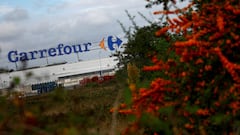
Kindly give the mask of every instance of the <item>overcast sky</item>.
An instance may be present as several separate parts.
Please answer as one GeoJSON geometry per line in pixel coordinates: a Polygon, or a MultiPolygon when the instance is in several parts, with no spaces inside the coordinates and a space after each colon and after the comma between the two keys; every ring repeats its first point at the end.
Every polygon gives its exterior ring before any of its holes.
{"type": "MultiPolygon", "coordinates": [[[[124,10],[128,10],[130,14],[136,16],[137,25],[144,25],[148,23],[136,13],[140,12],[150,19],[154,20],[155,16],[152,15],[153,9],[146,9],[144,5],[148,4],[143,0],[0,0],[0,46],[1,50],[0,59],[0,67],[11,67],[15,64],[8,62],[7,53],[12,50],[23,51],[27,52],[30,51],[55,47],[60,43],[72,45],[73,44],[79,44],[89,42],[93,43],[97,46],[101,39],[110,35],[119,36],[117,37],[123,38],[123,32],[120,26],[117,22],[119,19],[126,27],[131,26],[131,24],[124,10]]],[[[80,53],[80,58],[84,60],[91,59],[90,57],[96,57],[100,55],[104,55],[103,52],[80,53]]],[[[29,65],[44,64],[44,60],[33,60],[29,61],[29,65]]],[[[50,63],[63,60],[68,58],[62,57],[64,58],[58,58],[50,59],[50,63]]],[[[77,58],[75,58],[76,53],[71,55],[73,63],[77,58]]]]}

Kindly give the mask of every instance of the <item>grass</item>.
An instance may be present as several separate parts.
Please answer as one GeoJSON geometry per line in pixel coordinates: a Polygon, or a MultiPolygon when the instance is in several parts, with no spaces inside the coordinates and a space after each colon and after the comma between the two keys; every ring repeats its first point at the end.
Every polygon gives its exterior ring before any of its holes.
{"type": "Polygon", "coordinates": [[[50,93],[44,94],[37,96],[28,97],[21,99],[15,98],[12,100],[7,100],[2,98],[1,102],[0,113],[0,134],[23,135],[29,134],[42,135],[47,135],[51,134],[58,135],[98,135],[119,134],[127,125],[127,121],[125,116],[119,115],[114,115],[109,111],[115,104],[119,104],[124,99],[121,96],[121,92],[124,86],[120,86],[115,79],[110,81],[102,84],[92,84],[85,87],[79,87],[73,90],[57,89],[50,93]]]}

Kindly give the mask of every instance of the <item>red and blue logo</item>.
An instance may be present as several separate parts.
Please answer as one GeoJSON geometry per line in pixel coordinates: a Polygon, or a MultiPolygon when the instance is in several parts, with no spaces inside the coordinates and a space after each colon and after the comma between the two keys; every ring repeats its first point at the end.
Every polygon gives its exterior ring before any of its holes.
{"type": "Polygon", "coordinates": [[[99,44],[100,48],[105,49],[103,50],[107,50],[107,47],[109,50],[112,51],[113,51],[117,49],[118,47],[119,49],[123,41],[119,38],[115,36],[116,37],[110,36],[108,36],[107,41],[107,46],[106,48],[105,43],[105,39],[103,38],[100,42],[99,44]]]}

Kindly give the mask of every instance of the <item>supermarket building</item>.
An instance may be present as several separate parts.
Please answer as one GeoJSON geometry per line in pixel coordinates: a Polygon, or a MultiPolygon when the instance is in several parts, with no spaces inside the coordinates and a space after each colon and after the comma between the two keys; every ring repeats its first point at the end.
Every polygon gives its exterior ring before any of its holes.
{"type": "Polygon", "coordinates": [[[48,66],[29,69],[5,73],[0,74],[0,89],[6,89],[10,87],[11,87],[11,83],[14,78],[18,77],[20,80],[20,85],[18,85],[15,89],[16,91],[23,92],[32,92],[32,85],[37,84],[51,82],[55,82],[58,86],[60,85],[64,87],[68,87],[80,85],[80,81],[84,79],[85,78],[90,78],[96,76],[100,77],[103,76],[109,75],[110,76],[114,75],[117,68],[116,66],[117,64],[116,58],[112,57],[107,57],[109,58],[93,59],[95,60],[82,61],[74,63],[63,63],[55,65],[48,66]]]}

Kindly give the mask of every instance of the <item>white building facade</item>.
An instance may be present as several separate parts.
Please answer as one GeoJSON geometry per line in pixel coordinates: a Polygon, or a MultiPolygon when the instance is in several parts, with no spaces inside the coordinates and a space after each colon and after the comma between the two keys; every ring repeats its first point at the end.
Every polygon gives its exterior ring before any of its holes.
{"type": "Polygon", "coordinates": [[[117,69],[117,63],[116,58],[112,57],[108,58],[104,58],[86,61],[82,61],[75,63],[69,63],[57,65],[54,65],[24,70],[5,73],[0,74],[0,89],[4,89],[9,88],[13,79],[17,77],[20,79],[20,85],[18,85],[17,90],[20,91],[24,90],[27,91],[31,91],[31,86],[34,84],[49,82],[54,81],[59,85],[66,87],[75,85],[79,85],[79,82],[83,79],[87,77],[91,78],[92,77],[94,76],[113,75],[117,69]]]}

